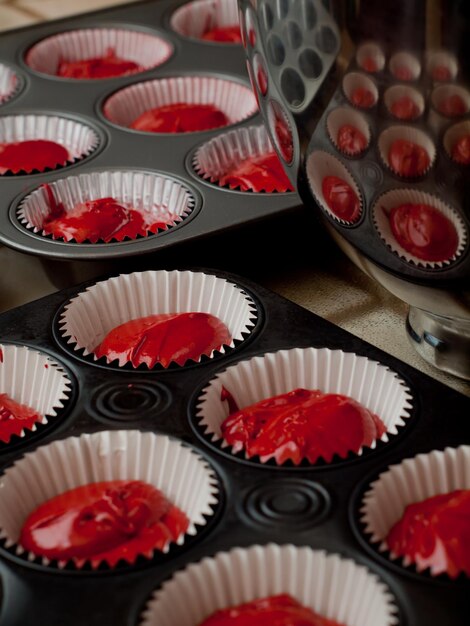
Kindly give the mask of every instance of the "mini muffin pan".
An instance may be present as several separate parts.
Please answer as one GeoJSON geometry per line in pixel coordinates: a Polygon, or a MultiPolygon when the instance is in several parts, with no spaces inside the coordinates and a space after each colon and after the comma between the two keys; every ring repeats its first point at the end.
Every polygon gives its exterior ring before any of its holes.
{"type": "Polygon", "coordinates": [[[0,38],[0,65],[16,76],[15,90],[4,99],[0,97],[0,123],[5,116],[44,115],[72,120],[89,127],[97,139],[97,144],[86,158],[56,169],[40,173],[1,176],[3,206],[0,215],[0,241],[18,250],[49,258],[73,260],[107,260],[147,254],[282,214],[296,214],[300,209],[300,201],[296,193],[256,193],[224,189],[205,180],[194,169],[194,155],[199,147],[221,134],[243,127],[261,124],[247,74],[242,45],[200,41],[177,33],[171,26],[172,16],[182,2],[164,1],[141,2],[5,33],[0,38]],[[147,173],[168,178],[185,187],[192,197],[192,211],[166,230],[137,239],[96,243],[56,240],[22,220],[20,213],[23,200],[42,184],[55,182],[70,177],[110,171],[147,173]],[[135,131],[109,121],[104,112],[105,103],[115,94],[122,94],[126,88],[147,89],[157,79],[191,80],[201,78],[213,82],[227,81],[236,90],[243,89],[252,104],[242,110],[232,97],[232,104],[240,109],[240,117],[230,116],[236,121],[228,126],[208,131],[180,134],[158,134],[135,131]],[[145,37],[146,45],[161,45],[161,54],[150,53],[140,62],[148,70],[110,79],[80,80],[63,78],[53,75],[52,58],[57,62],[57,46],[63,45],[72,50],[85,44],[95,51],[99,39],[110,34],[109,28],[120,34],[103,40],[111,46],[136,46],[134,39],[145,37]],[[93,31],[89,38],[73,35],[74,30],[89,33],[93,31]],[[132,35],[126,38],[126,30],[132,35]]]}
{"type": "MultiPolygon", "coordinates": [[[[178,570],[219,552],[259,544],[293,544],[334,553],[365,567],[389,590],[396,612],[396,623],[405,626],[463,626],[468,623],[469,580],[422,572],[391,559],[369,540],[361,511],[363,499],[373,482],[388,468],[416,455],[470,444],[470,400],[302,308],[245,279],[216,270],[192,269],[231,282],[255,304],[257,314],[250,335],[229,351],[181,367],[153,370],[120,368],[77,354],[62,335],[60,320],[69,302],[95,282],[70,288],[0,315],[0,344],[25,346],[45,354],[56,362],[70,382],[70,389],[54,419],[26,436],[3,445],[0,451],[0,469],[3,473],[26,454],[68,438],[101,431],[140,431],[169,436],[198,453],[216,477],[217,498],[203,524],[181,545],[172,545],[167,553],[138,559],[134,565],[122,563],[113,568],[63,567],[16,553],[16,546],[0,542],[0,578],[3,591],[0,626],[72,625],[138,626],[152,593],[178,570]],[[363,392],[365,405],[391,378],[395,383],[385,405],[403,397],[407,406],[400,424],[373,448],[363,449],[361,454],[312,465],[286,463],[281,466],[236,454],[206,433],[198,416],[205,390],[217,377],[234,366],[273,352],[272,372],[292,370],[280,353],[298,348],[316,349],[324,355],[317,373],[319,387],[341,385],[353,395],[363,392]],[[385,374],[374,378],[360,363],[385,374]]],[[[249,377],[260,380],[260,358],[249,377]]],[[[303,373],[298,369],[288,381],[298,385],[303,373]]],[[[268,384],[277,385],[275,375],[266,378],[268,384]]],[[[31,467],[42,468],[39,461],[31,467]]]]}

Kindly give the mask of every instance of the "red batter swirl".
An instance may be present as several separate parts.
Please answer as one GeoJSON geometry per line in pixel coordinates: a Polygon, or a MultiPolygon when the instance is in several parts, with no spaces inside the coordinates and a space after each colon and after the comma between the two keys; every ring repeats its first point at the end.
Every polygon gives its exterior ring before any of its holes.
{"type": "Polygon", "coordinates": [[[445,98],[439,103],[438,108],[439,112],[448,117],[458,117],[463,115],[467,113],[468,108],[465,102],[461,96],[457,94],[454,94],[445,98]]]}
{"type": "Polygon", "coordinates": [[[117,56],[115,50],[110,46],[103,57],[96,57],[73,61],[61,59],[58,66],[57,75],[61,77],[79,79],[102,79],[116,77],[138,72],[143,71],[145,68],[134,62],[117,56]]]}
{"type": "Polygon", "coordinates": [[[440,82],[446,82],[452,80],[452,75],[450,70],[447,66],[443,65],[437,65],[433,68],[431,73],[433,80],[440,82]]]}
{"type": "Polygon", "coordinates": [[[403,517],[393,526],[388,535],[387,542],[389,549],[395,554],[402,557],[408,556],[420,569],[431,568],[433,574],[447,573],[450,577],[455,578],[462,572],[470,577],[470,490],[457,490],[452,492],[432,497],[406,507],[403,517]]]}
{"type": "Polygon", "coordinates": [[[351,156],[356,156],[365,150],[367,146],[367,139],[361,131],[352,125],[346,124],[339,128],[337,136],[337,144],[340,150],[344,153],[351,156]]]}
{"type": "Polygon", "coordinates": [[[309,608],[305,607],[288,594],[282,594],[263,598],[218,611],[198,625],[201,626],[342,626],[338,622],[322,617],[309,608]]]}
{"type": "Polygon", "coordinates": [[[42,226],[44,235],[51,235],[56,239],[73,240],[79,243],[86,241],[93,243],[99,242],[120,241],[127,239],[135,239],[139,236],[143,237],[167,228],[169,224],[174,224],[178,217],[166,210],[157,210],[153,212],[138,211],[122,204],[112,198],[106,198],[80,203],[67,213],[61,202],[57,203],[49,186],[44,186],[49,196],[50,213],[44,220],[42,226]]]}
{"type": "Polygon", "coordinates": [[[470,165],[470,133],[459,138],[456,142],[452,147],[452,159],[458,163],[464,165],[470,165]]]}
{"type": "Polygon", "coordinates": [[[121,364],[125,362],[131,362],[134,367],[144,364],[151,369],[158,363],[167,368],[173,361],[182,366],[188,359],[197,360],[203,355],[209,356],[214,351],[231,342],[230,332],[223,322],[216,317],[206,313],[189,312],[152,315],[129,321],[111,330],[97,347],[94,352],[98,358],[106,356],[109,362],[119,359],[121,364]]]}
{"type": "Polygon", "coordinates": [[[429,205],[408,203],[393,208],[389,216],[390,224],[393,235],[402,248],[417,258],[431,262],[445,261],[451,259],[457,251],[459,242],[457,230],[451,221],[437,209],[429,205]]]}
{"type": "Polygon", "coordinates": [[[414,77],[413,78],[413,73],[409,67],[402,65],[404,66],[397,66],[393,71],[394,76],[399,80],[406,81],[412,81],[414,77]]]}
{"type": "Polygon", "coordinates": [[[162,550],[187,530],[189,523],[187,516],[175,506],[156,488],[141,481],[116,480],[89,484],[65,492],[43,503],[28,516],[22,528],[20,539],[21,546],[35,554],[53,560],[66,561],[72,559],[80,568],[87,560],[96,568],[103,560],[113,567],[122,559],[132,564],[139,555],[150,556],[153,550],[162,550]]]}
{"type": "Polygon", "coordinates": [[[365,57],[361,62],[361,68],[370,73],[375,73],[379,71],[378,65],[376,61],[373,57],[365,57]]]}
{"type": "Polygon", "coordinates": [[[328,206],[335,216],[347,222],[354,222],[359,219],[361,212],[361,208],[359,199],[353,188],[344,180],[335,176],[326,176],[322,182],[322,192],[328,206]]]}
{"type": "Polygon", "coordinates": [[[203,40],[210,41],[228,43],[234,43],[238,44],[242,42],[240,30],[240,27],[237,23],[237,25],[214,28],[206,31],[201,37],[203,40]]]}
{"type": "Polygon", "coordinates": [[[18,403],[5,393],[0,393],[0,442],[8,443],[13,435],[20,436],[23,430],[31,430],[36,422],[40,422],[43,417],[32,408],[26,405],[18,403]]]}
{"type": "Polygon", "coordinates": [[[158,107],[145,112],[132,122],[130,128],[142,131],[164,133],[181,133],[203,131],[221,127],[228,125],[230,121],[226,115],[214,105],[206,104],[189,104],[180,102],[158,107]]]}
{"type": "Polygon", "coordinates": [[[392,170],[400,176],[409,178],[421,176],[426,173],[430,165],[430,159],[428,153],[422,146],[407,140],[398,139],[392,142],[388,155],[388,161],[392,170]]]}
{"type": "Polygon", "coordinates": [[[245,449],[247,457],[259,456],[263,462],[274,458],[279,465],[290,459],[297,466],[304,458],[313,464],[321,458],[329,462],[335,454],[343,458],[351,452],[357,453],[363,446],[369,446],[383,435],[386,429],[381,419],[353,399],[340,394],[325,394],[318,390],[297,389],[288,393],[268,398],[230,414],[221,425],[222,434],[227,443],[232,446],[235,453],[245,449]]]}
{"type": "Polygon", "coordinates": [[[420,114],[420,110],[417,104],[413,101],[411,97],[407,96],[404,96],[399,98],[393,102],[390,108],[392,115],[398,119],[405,120],[412,120],[417,118],[420,114]]]}
{"type": "Polygon", "coordinates": [[[373,93],[369,90],[363,87],[358,87],[353,90],[350,96],[351,103],[357,107],[367,109],[372,107],[375,103],[375,98],[373,93]]]}
{"type": "Polygon", "coordinates": [[[273,152],[268,154],[257,157],[244,160],[218,180],[219,186],[227,186],[232,189],[240,189],[243,191],[266,192],[279,192],[294,191],[276,153],[273,152]]]}
{"type": "Polygon", "coordinates": [[[10,172],[14,174],[22,172],[30,173],[34,171],[44,172],[47,169],[53,169],[59,166],[65,166],[71,157],[68,150],[61,145],[52,141],[41,139],[35,139],[9,143],[0,143],[0,174],[4,174],[10,172]]]}

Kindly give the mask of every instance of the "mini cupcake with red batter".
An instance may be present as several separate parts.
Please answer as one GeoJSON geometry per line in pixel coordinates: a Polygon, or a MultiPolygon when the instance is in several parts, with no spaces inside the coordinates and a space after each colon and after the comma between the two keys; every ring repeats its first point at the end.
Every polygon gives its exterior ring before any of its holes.
{"type": "Polygon", "coordinates": [[[251,191],[256,193],[291,192],[293,188],[269,139],[267,132],[263,126],[258,126],[234,130],[213,139],[199,147],[194,156],[193,165],[196,172],[203,178],[222,187],[244,191],[251,191]]]}
{"type": "Polygon", "coordinates": [[[208,76],[181,76],[160,79],[134,84],[114,93],[105,101],[103,111],[106,118],[117,125],[142,132],[178,134],[214,130],[239,122],[254,114],[257,110],[256,98],[249,88],[234,81],[208,76]]]}
{"type": "Polygon", "coordinates": [[[390,71],[394,78],[403,82],[412,82],[417,80],[421,73],[421,64],[417,57],[410,53],[406,52],[397,52],[390,58],[389,67],[390,71]]]}
{"type": "Polygon", "coordinates": [[[170,22],[172,29],[182,36],[202,41],[223,44],[242,44],[242,39],[240,29],[237,4],[236,0],[194,0],[179,7],[172,15],[170,22]]]}
{"type": "Polygon", "coordinates": [[[366,151],[370,144],[370,128],[365,118],[360,112],[344,107],[337,107],[328,115],[327,122],[327,131],[331,141],[336,148],[343,154],[350,157],[356,157],[360,156],[366,151]]]}
{"type": "Polygon", "coordinates": [[[425,108],[425,104],[423,96],[418,90],[406,85],[394,85],[386,90],[384,94],[384,103],[390,115],[396,119],[406,122],[412,122],[419,118],[423,113],[425,108]]]}
{"type": "Polygon", "coordinates": [[[465,167],[470,165],[470,122],[466,121],[452,125],[445,133],[443,140],[443,144],[447,154],[454,163],[465,167]]]}
{"type": "Polygon", "coordinates": [[[407,126],[391,126],[381,133],[378,142],[379,151],[383,162],[393,173],[402,178],[407,179],[421,178],[427,174],[434,163],[436,154],[436,149],[430,137],[425,133],[419,129],[407,126]]]}
{"type": "Polygon", "coordinates": [[[19,443],[20,439],[26,439],[44,426],[57,420],[58,415],[63,409],[69,399],[71,384],[69,379],[58,363],[45,354],[24,346],[9,344],[0,344],[0,443],[5,444],[19,443]]]}
{"type": "Polygon", "coordinates": [[[429,119],[429,123],[434,130],[438,133],[448,126],[450,122],[456,123],[460,121],[462,117],[470,111],[470,93],[467,89],[460,85],[454,84],[441,84],[432,91],[430,100],[431,104],[429,119]]]}
{"type": "Polygon", "coordinates": [[[326,349],[301,348],[279,351],[239,362],[220,373],[202,390],[198,400],[195,419],[199,427],[209,439],[228,451],[262,463],[273,460],[278,466],[290,461],[294,465],[333,461],[361,455],[366,448],[375,448],[380,440],[385,442],[405,425],[411,408],[409,391],[396,374],[380,364],[354,354],[326,349]]]}
{"type": "Polygon", "coordinates": [[[428,56],[426,66],[428,75],[436,82],[450,82],[456,79],[458,72],[458,62],[455,55],[446,50],[438,50],[429,53],[428,56]]]}
{"type": "Polygon", "coordinates": [[[367,42],[360,45],[356,54],[356,61],[360,68],[366,72],[374,74],[382,71],[385,66],[385,56],[381,47],[377,44],[373,42],[367,42]]]}
{"type": "Polygon", "coordinates": [[[0,62],[0,105],[5,103],[13,97],[17,91],[19,86],[19,79],[17,75],[11,68],[4,64],[0,62]]]}
{"type": "Polygon", "coordinates": [[[178,224],[189,216],[195,205],[194,197],[190,190],[181,183],[166,176],[151,172],[137,171],[108,170],[73,176],[43,185],[24,198],[18,208],[18,219],[28,229],[54,239],[76,243],[106,243],[117,241],[132,240],[158,233],[178,224]]]}
{"type": "Polygon", "coordinates": [[[217,481],[214,472],[200,456],[187,447],[165,436],[131,431],[96,432],[53,442],[27,454],[6,470],[1,480],[1,500],[6,504],[0,513],[0,536],[10,550],[46,566],[82,568],[88,564],[93,569],[103,566],[113,568],[122,563],[132,566],[139,557],[150,559],[163,552],[168,552],[172,544],[182,545],[190,536],[194,536],[213,514],[218,497],[217,481]],[[33,485],[29,478],[35,476],[33,485]]]}
{"type": "Polygon", "coordinates": [[[373,80],[366,75],[356,72],[350,72],[345,75],[343,79],[343,91],[350,104],[359,109],[367,110],[373,108],[377,103],[379,95],[377,87],[373,80]]]}

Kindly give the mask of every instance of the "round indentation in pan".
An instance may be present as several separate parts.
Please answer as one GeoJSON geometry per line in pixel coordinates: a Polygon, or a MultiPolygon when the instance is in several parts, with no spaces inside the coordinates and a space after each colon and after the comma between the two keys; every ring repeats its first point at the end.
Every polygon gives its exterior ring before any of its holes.
{"type": "Polygon", "coordinates": [[[329,54],[333,54],[337,50],[339,43],[338,39],[333,29],[329,26],[322,26],[318,31],[315,36],[315,41],[317,46],[320,51],[329,54]]]}
{"type": "Polygon", "coordinates": [[[285,59],[285,48],[283,42],[276,34],[271,34],[267,42],[267,54],[270,61],[276,66],[281,66],[285,59]]]}
{"type": "Polygon", "coordinates": [[[315,6],[312,0],[302,0],[301,4],[302,8],[302,12],[306,27],[309,29],[315,28],[317,21],[317,11],[315,6]]]}
{"type": "Polygon", "coordinates": [[[282,92],[289,105],[294,108],[300,107],[304,103],[306,93],[304,83],[298,72],[294,69],[289,67],[283,70],[281,75],[280,82],[282,92]]]}
{"type": "Polygon", "coordinates": [[[302,31],[301,30],[297,23],[293,21],[289,21],[286,25],[284,30],[285,36],[291,48],[295,50],[299,48],[302,45],[303,39],[302,31]]]}
{"type": "Polygon", "coordinates": [[[170,394],[166,387],[156,382],[140,381],[129,383],[112,383],[103,385],[95,391],[90,401],[91,409],[99,417],[118,422],[130,422],[156,416],[166,408],[170,401],[170,394]]]}
{"type": "Polygon", "coordinates": [[[270,5],[265,0],[261,6],[260,12],[261,12],[262,21],[261,23],[265,30],[269,32],[272,28],[274,23],[274,18],[272,10],[270,5]]]}
{"type": "Polygon", "coordinates": [[[300,54],[298,59],[299,67],[304,76],[309,79],[315,79],[319,78],[323,70],[323,63],[318,53],[312,49],[304,49],[300,54]]]}

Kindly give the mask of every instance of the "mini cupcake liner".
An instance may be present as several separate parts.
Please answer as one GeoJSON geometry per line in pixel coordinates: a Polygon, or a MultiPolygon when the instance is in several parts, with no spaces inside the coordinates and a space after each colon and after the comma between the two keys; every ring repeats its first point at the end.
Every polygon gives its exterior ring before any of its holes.
{"type": "Polygon", "coordinates": [[[367,76],[358,72],[350,72],[344,76],[342,85],[344,93],[351,105],[360,110],[368,110],[377,104],[379,94],[378,89],[373,80],[367,76]],[[366,89],[372,93],[374,97],[374,104],[370,107],[358,107],[352,102],[351,97],[354,90],[359,88],[366,89]]]}
{"type": "MultiPolygon", "coordinates": [[[[26,54],[25,61],[30,68],[38,72],[57,77],[58,66],[61,61],[74,62],[104,56],[109,50],[113,50],[118,57],[137,63],[144,70],[130,71],[126,75],[135,74],[162,65],[173,54],[173,46],[167,41],[156,35],[127,29],[105,28],[90,28],[70,31],[54,35],[40,41],[30,48],[26,54]]],[[[80,79],[67,78],[69,80],[84,80],[80,79]]]]}
{"type": "Polygon", "coordinates": [[[58,363],[45,354],[26,347],[12,344],[0,344],[0,393],[4,393],[17,402],[28,406],[38,412],[40,419],[32,426],[31,430],[23,430],[16,436],[23,439],[33,432],[37,431],[39,426],[48,424],[49,420],[54,420],[69,399],[71,391],[71,382],[58,363]]]}
{"type": "MultiPolygon", "coordinates": [[[[381,418],[387,429],[379,441],[385,442],[398,433],[398,429],[405,426],[410,414],[412,396],[408,388],[396,373],[379,363],[358,355],[337,350],[310,348],[296,348],[269,353],[237,363],[214,377],[202,391],[198,399],[196,417],[198,425],[212,442],[219,442],[223,450],[230,446],[222,437],[221,424],[230,414],[229,404],[221,399],[222,387],[229,391],[237,405],[241,409],[265,399],[292,391],[298,388],[318,389],[324,393],[342,394],[351,397],[381,418]]],[[[354,456],[361,456],[364,452],[362,447],[354,456]]],[[[232,447],[230,453],[235,454],[239,451],[232,447]]],[[[267,462],[265,457],[259,457],[261,463],[267,462]]],[[[371,449],[376,448],[376,442],[372,442],[371,449]]],[[[249,458],[244,451],[244,458],[249,458]]]]}
{"type": "Polygon", "coordinates": [[[182,102],[190,104],[210,104],[216,106],[227,116],[230,124],[235,124],[255,114],[257,110],[256,98],[250,89],[243,85],[229,80],[206,76],[181,76],[154,80],[138,83],[117,91],[106,100],[103,110],[105,117],[110,121],[121,126],[128,127],[143,113],[154,108],[182,102]]]}
{"type": "Polygon", "coordinates": [[[439,110],[441,103],[447,98],[453,95],[457,95],[461,97],[466,106],[466,115],[470,110],[470,92],[462,86],[454,84],[452,85],[447,84],[443,85],[439,85],[433,90],[430,98],[432,106],[429,113],[429,125],[437,134],[451,121],[457,122],[462,116],[446,116],[439,110]]]}
{"type": "MultiPolygon", "coordinates": [[[[98,360],[93,352],[107,334],[114,328],[130,320],[155,314],[191,312],[204,312],[216,316],[227,326],[232,337],[231,344],[222,346],[218,352],[223,354],[240,343],[252,332],[257,316],[256,306],[251,298],[235,284],[214,275],[189,271],[162,271],[139,272],[120,276],[95,284],[69,301],[62,314],[59,322],[61,335],[68,344],[72,344],[74,353],[80,351],[84,356],[93,355],[93,360],[98,360]]],[[[123,360],[116,363],[120,368],[127,363],[123,360]]],[[[209,358],[213,358],[217,352],[213,351],[209,358]]],[[[191,359],[188,363],[195,364],[191,359]]]]}
{"type": "MultiPolygon", "coordinates": [[[[271,99],[267,110],[268,114],[267,117],[269,128],[279,155],[288,165],[292,164],[295,154],[293,128],[290,117],[282,105],[276,101],[271,99]]],[[[251,72],[251,65],[247,63],[249,69],[251,81],[253,85],[255,84],[251,72]]]]}
{"type": "MultiPolygon", "coordinates": [[[[204,34],[208,31],[217,28],[232,26],[239,24],[238,8],[236,0],[195,0],[185,4],[176,10],[173,14],[170,21],[170,25],[173,30],[182,36],[201,40],[204,34]]],[[[234,44],[230,42],[209,42],[212,43],[229,43],[230,46],[234,44]]]]}
{"type": "Polygon", "coordinates": [[[267,544],[233,549],[228,552],[220,552],[211,558],[205,558],[177,572],[154,593],[143,614],[140,626],[196,626],[216,611],[272,595],[289,594],[303,605],[328,618],[349,626],[390,626],[398,623],[395,599],[387,586],[364,566],[333,553],[290,545],[267,544]],[[182,603],[180,598],[185,598],[186,602],[182,603]]]}
{"type": "Polygon", "coordinates": [[[394,85],[386,90],[384,94],[384,102],[387,109],[391,115],[397,119],[401,119],[393,115],[392,111],[392,107],[395,102],[404,97],[409,97],[419,109],[419,114],[411,120],[399,120],[403,122],[412,121],[419,118],[423,114],[425,107],[425,102],[421,93],[412,87],[405,85],[394,85]]]}
{"type": "Polygon", "coordinates": [[[407,79],[402,78],[397,73],[402,67],[406,68],[410,71],[411,75],[410,81],[416,81],[419,77],[421,73],[421,65],[418,59],[414,55],[407,52],[397,52],[391,58],[389,64],[389,69],[393,76],[399,80],[407,81],[407,79]]]}
{"type": "MultiPolygon", "coordinates": [[[[14,115],[0,117],[0,144],[7,143],[12,143],[30,140],[49,140],[61,145],[69,151],[69,159],[63,165],[59,165],[55,169],[70,165],[90,155],[99,146],[99,139],[97,133],[91,128],[85,124],[59,116],[29,114],[31,115],[14,115]]],[[[28,171],[23,170],[18,173],[29,174],[38,170],[28,171]]]]}
{"type": "MultiPolygon", "coordinates": [[[[198,175],[213,183],[220,184],[220,178],[242,162],[248,159],[259,158],[274,151],[266,130],[264,126],[254,126],[246,128],[242,128],[228,132],[213,139],[199,147],[194,156],[193,166],[198,175]]],[[[287,192],[293,189],[271,185],[262,189],[251,189],[251,191],[272,193],[273,192],[287,192]]],[[[229,185],[229,189],[238,189],[238,187],[229,185]]]]}
{"type": "Polygon", "coordinates": [[[385,66],[385,56],[381,47],[377,44],[373,42],[368,42],[359,46],[356,55],[356,59],[357,63],[362,70],[372,73],[381,72],[385,66]],[[367,66],[367,62],[369,59],[374,63],[377,69],[372,71],[367,66]]]}
{"type": "Polygon", "coordinates": [[[452,155],[452,151],[454,146],[458,140],[467,135],[470,135],[470,121],[466,121],[453,125],[445,132],[443,139],[443,145],[450,159],[452,159],[454,163],[458,165],[462,165],[453,159],[452,155]]]}
{"type": "MultiPolygon", "coordinates": [[[[386,539],[393,525],[401,519],[407,506],[431,497],[461,489],[470,489],[470,446],[462,446],[418,455],[399,464],[391,466],[372,483],[363,498],[360,513],[362,523],[365,527],[364,531],[372,544],[379,544],[378,549],[392,560],[400,559],[401,564],[405,567],[413,565],[419,573],[425,571],[407,557],[399,557],[388,549],[386,539]]],[[[440,575],[442,571],[432,568],[425,570],[433,576],[440,575]]]]}
{"type": "Polygon", "coordinates": [[[0,105],[3,104],[12,98],[15,94],[18,88],[19,83],[18,78],[15,72],[9,67],[5,65],[0,63],[0,105]]]}
{"type": "Polygon", "coordinates": [[[439,79],[433,76],[433,72],[435,68],[440,66],[448,69],[450,73],[450,80],[455,80],[458,73],[458,62],[455,55],[445,50],[439,50],[428,53],[426,67],[428,75],[437,82],[446,82],[446,80],[439,79]]]}
{"type": "Polygon", "coordinates": [[[427,152],[429,159],[429,167],[421,174],[417,178],[425,176],[433,166],[436,158],[436,149],[434,144],[430,137],[425,132],[413,127],[402,125],[404,126],[391,126],[381,133],[378,140],[378,145],[379,151],[382,161],[389,171],[402,178],[409,179],[410,177],[402,176],[392,168],[389,162],[389,151],[393,142],[400,139],[411,142],[422,147],[427,152]]]}
{"type": "Polygon", "coordinates": [[[350,226],[359,222],[363,213],[363,197],[355,180],[347,168],[334,156],[324,151],[314,151],[309,156],[307,160],[307,174],[310,187],[317,201],[323,210],[338,223],[350,226]],[[359,199],[361,207],[360,216],[353,222],[342,219],[335,215],[328,205],[324,197],[322,189],[322,185],[323,179],[327,176],[335,176],[341,178],[351,186],[359,199]]]}
{"type": "Polygon", "coordinates": [[[328,116],[326,123],[327,130],[330,140],[338,151],[347,156],[358,157],[362,155],[369,147],[371,138],[371,134],[369,126],[365,118],[359,111],[345,107],[339,107],[331,111],[328,116]],[[355,155],[351,155],[341,150],[337,142],[337,138],[340,128],[345,125],[351,125],[357,129],[363,134],[367,141],[367,144],[365,148],[362,152],[355,155]]]}
{"type": "MultiPolygon", "coordinates": [[[[31,561],[38,560],[44,567],[51,564],[50,559],[25,552],[19,543],[21,528],[28,515],[44,502],[66,491],[95,482],[118,480],[141,480],[161,490],[170,501],[186,514],[191,523],[185,534],[180,536],[176,543],[182,546],[189,536],[195,536],[199,528],[207,524],[207,518],[213,515],[219,497],[217,480],[214,472],[202,457],[176,440],[149,432],[144,433],[134,430],[103,431],[53,442],[28,453],[6,470],[0,481],[0,500],[4,503],[0,508],[0,537],[8,548],[31,561]]],[[[94,570],[101,564],[96,559],[76,559],[55,562],[60,569],[73,562],[78,569],[90,564],[94,570]]],[[[160,550],[153,550],[141,556],[150,559],[160,550]]],[[[162,552],[168,552],[171,546],[167,544],[162,552]]]]}
{"type": "Polygon", "coordinates": [[[401,258],[419,267],[430,268],[440,268],[448,265],[460,257],[467,243],[467,231],[464,223],[458,212],[436,196],[413,188],[392,189],[379,197],[374,204],[372,211],[374,224],[385,244],[396,254],[401,258]],[[453,224],[457,230],[459,242],[458,249],[453,257],[445,261],[434,262],[421,259],[411,254],[401,247],[394,237],[390,226],[389,215],[392,208],[408,203],[415,204],[428,204],[441,211],[453,224]]]}
{"type": "MultiPolygon", "coordinates": [[[[161,174],[139,171],[114,170],[89,173],[62,179],[49,184],[49,189],[57,202],[62,204],[67,213],[80,203],[110,197],[146,215],[156,218],[160,215],[164,216],[170,213],[176,216],[174,220],[166,226],[165,230],[184,220],[191,212],[195,205],[195,200],[189,189],[179,182],[161,174]]],[[[26,228],[44,236],[49,236],[43,229],[44,221],[50,214],[50,200],[45,187],[41,186],[25,197],[19,206],[17,215],[19,220],[26,228]]],[[[148,235],[154,234],[149,231],[148,235]]]]}

